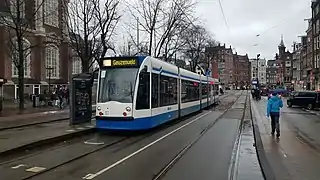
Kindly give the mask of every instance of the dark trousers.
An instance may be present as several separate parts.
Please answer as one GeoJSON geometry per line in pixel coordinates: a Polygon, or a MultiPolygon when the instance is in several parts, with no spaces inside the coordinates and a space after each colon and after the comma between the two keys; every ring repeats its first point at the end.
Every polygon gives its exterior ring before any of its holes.
{"type": "Polygon", "coordinates": [[[272,134],[276,133],[274,132],[276,131],[279,136],[280,134],[280,125],[279,123],[280,113],[275,113],[271,112],[270,114],[271,118],[271,122],[272,134]]]}

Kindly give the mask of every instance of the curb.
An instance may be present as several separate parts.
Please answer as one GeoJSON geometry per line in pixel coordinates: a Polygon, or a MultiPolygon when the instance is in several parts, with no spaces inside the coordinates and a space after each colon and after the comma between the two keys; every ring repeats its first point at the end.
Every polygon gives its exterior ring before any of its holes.
{"type": "MultiPolygon", "coordinates": [[[[70,119],[70,117],[65,117],[67,118],[53,119],[55,120],[43,121],[39,122],[27,123],[19,125],[16,125],[4,127],[0,127],[0,131],[8,130],[13,129],[21,128],[30,126],[44,124],[56,122],[62,121],[70,119]]],[[[94,112],[92,117],[93,119],[95,116],[95,112],[94,112]]]]}
{"type": "Polygon", "coordinates": [[[239,159],[239,149],[241,141],[241,136],[243,128],[243,124],[247,105],[249,96],[247,93],[245,100],[244,109],[241,119],[238,129],[235,143],[234,143],[231,157],[230,162],[233,164],[229,167],[228,174],[228,179],[231,180],[235,180],[237,179],[237,175],[239,159]]]}
{"type": "Polygon", "coordinates": [[[13,129],[26,127],[34,125],[46,124],[47,123],[57,122],[65,120],[68,120],[69,118],[68,116],[67,118],[53,119],[55,120],[43,121],[39,122],[29,123],[18,125],[9,126],[5,127],[1,127],[0,130],[1,131],[13,129]]]}
{"type": "Polygon", "coordinates": [[[95,131],[95,128],[90,128],[83,130],[79,130],[79,131],[58,136],[47,138],[42,139],[38,141],[36,141],[20,146],[7,150],[0,152],[0,157],[7,157],[5,158],[11,157],[17,154],[22,154],[28,151],[32,151],[32,150],[44,148],[47,146],[65,141],[72,138],[77,136],[81,136],[92,133],[95,131]]]}
{"type": "Polygon", "coordinates": [[[250,111],[252,119],[253,130],[254,136],[255,145],[258,159],[262,172],[263,175],[266,180],[276,180],[275,175],[268,160],[266,156],[266,152],[265,152],[258,125],[255,116],[253,116],[252,110],[251,97],[250,100],[250,111]]]}

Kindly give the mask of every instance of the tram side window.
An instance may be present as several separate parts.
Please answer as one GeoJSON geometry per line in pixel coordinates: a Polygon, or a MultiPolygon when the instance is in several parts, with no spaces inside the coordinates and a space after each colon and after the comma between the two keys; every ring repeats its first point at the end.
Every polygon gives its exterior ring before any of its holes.
{"type": "Polygon", "coordinates": [[[150,105],[150,100],[149,102],[150,96],[150,73],[148,72],[140,72],[139,77],[139,83],[137,95],[136,105],[136,109],[138,110],[145,109],[149,109],[150,105]]]}
{"type": "Polygon", "coordinates": [[[216,83],[214,86],[214,95],[218,95],[219,93],[219,87],[216,83]]]}
{"type": "Polygon", "coordinates": [[[159,75],[154,73],[152,73],[152,108],[160,107],[159,106],[159,75]]]}
{"type": "Polygon", "coordinates": [[[207,98],[208,92],[207,88],[208,84],[201,84],[202,88],[201,86],[202,90],[201,93],[202,91],[202,98],[207,98]]]}
{"type": "Polygon", "coordinates": [[[161,107],[164,106],[172,105],[177,103],[177,79],[175,78],[170,77],[162,75],[160,77],[160,105],[161,107]]]}
{"type": "Polygon", "coordinates": [[[178,86],[178,80],[177,78],[169,77],[169,91],[171,95],[170,101],[170,105],[173,104],[177,104],[178,100],[178,96],[177,94],[178,88],[177,90],[178,86]]]}
{"type": "Polygon", "coordinates": [[[185,80],[182,80],[181,86],[182,84],[181,91],[181,98],[183,103],[188,102],[199,100],[199,84],[198,82],[194,82],[185,80]]]}

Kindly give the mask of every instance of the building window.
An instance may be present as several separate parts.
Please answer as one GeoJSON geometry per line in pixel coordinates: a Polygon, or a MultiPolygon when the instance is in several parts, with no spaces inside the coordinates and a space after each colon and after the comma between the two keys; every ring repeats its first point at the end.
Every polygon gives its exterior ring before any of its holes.
{"type": "Polygon", "coordinates": [[[20,18],[25,18],[25,1],[23,0],[19,1],[18,0],[19,4],[17,4],[17,0],[12,0],[10,1],[6,1],[10,3],[11,3],[10,9],[11,13],[11,15],[16,17],[17,16],[18,8],[20,13],[20,18]]]}
{"type": "Polygon", "coordinates": [[[57,46],[53,45],[48,45],[46,48],[45,56],[46,58],[46,77],[49,78],[55,78],[55,79],[59,78],[59,50],[57,46]],[[49,69],[50,68],[52,69],[49,69]]]}
{"type": "Polygon", "coordinates": [[[72,60],[72,74],[80,74],[82,72],[82,68],[81,59],[78,57],[73,57],[72,60]]]}
{"type": "MultiPolygon", "coordinates": [[[[31,51],[29,47],[31,46],[30,42],[27,39],[23,38],[24,59],[23,61],[24,73],[24,77],[26,78],[30,78],[31,76],[31,51]]],[[[16,40],[14,38],[13,42],[14,42],[16,47],[13,47],[12,50],[13,51],[12,56],[12,76],[14,77],[18,77],[18,70],[17,65],[19,65],[19,55],[17,49],[18,45],[16,40]]]]}
{"type": "Polygon", "coordinates": [[[58,1],[56,0],[46,0],[44,3],[44,16],[45,24],[52,26],[58,27],[59,26],[59,22],[58,20],[59,16],[58,1]]]}
{"type": "Polygon", "coordinates": [[[38,95],[40,94],[40,85],[33,85],[33,94],[38,95]]]}

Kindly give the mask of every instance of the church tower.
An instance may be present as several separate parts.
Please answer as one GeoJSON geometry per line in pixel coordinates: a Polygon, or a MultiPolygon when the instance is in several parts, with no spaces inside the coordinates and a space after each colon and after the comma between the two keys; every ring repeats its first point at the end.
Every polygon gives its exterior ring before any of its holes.
{"type": "Polygon", "coordinates": [[[280,43],[278,47],[280,59],[282,56],[285,52],[286,47],[285,47],[283,39],[283,35],[281,35],[281,39],[280,43]]]}

